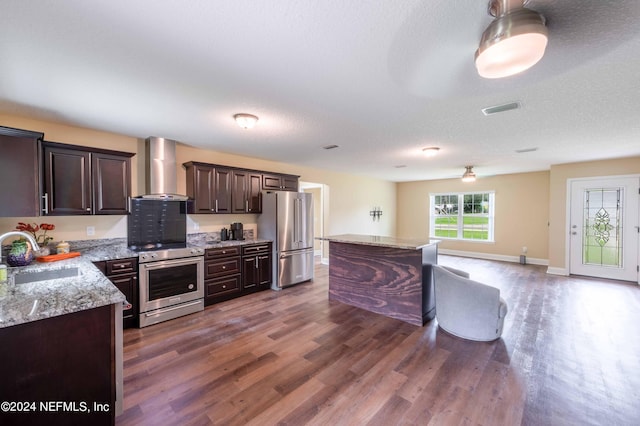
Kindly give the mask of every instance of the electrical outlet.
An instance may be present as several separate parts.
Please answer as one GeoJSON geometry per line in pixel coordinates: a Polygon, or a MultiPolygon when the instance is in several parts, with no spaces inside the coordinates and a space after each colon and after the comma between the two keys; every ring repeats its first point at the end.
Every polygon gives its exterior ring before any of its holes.
{"type": "Polygon", "coordinates": [[[528,249],[526,246],[523,246],[522,249],[522,253],[525,254],[527,253],[528,249]]]}
{"type": "Polygon", "coordinates": [[[86,229],[86,235],[89,236],[94,236],[95,234],[95,227],[93,226],[87,226],[86,229]]]}
{"type": "Polygon", "coordinates": [[[196,232],[197,231],[201,228],[200,227],[198,222],[194,222],[193,224],[193,228],[196,232]]]}

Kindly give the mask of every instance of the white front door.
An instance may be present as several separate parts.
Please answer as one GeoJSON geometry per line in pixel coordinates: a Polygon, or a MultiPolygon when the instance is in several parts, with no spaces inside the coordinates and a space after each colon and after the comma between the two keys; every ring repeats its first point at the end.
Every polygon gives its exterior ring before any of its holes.
{"type": "Polygon", "coordinates": [[[640,194],[639,196],[640,181],[639,177],[614,177],[589,180],[576,180],[571,182],[570,221],[570,273],[580,275],[638,282],[639,216],[640,194]]]}

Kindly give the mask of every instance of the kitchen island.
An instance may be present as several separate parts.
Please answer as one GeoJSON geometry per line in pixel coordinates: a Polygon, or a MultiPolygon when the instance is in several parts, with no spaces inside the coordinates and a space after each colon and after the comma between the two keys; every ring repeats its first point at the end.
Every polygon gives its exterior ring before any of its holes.
{"type": "Polygon", "coordinates": [[[329,242],[329,299],[404,321],[411,324],[421,326],[435,316],[435,303],[433,293],[433,275],[431,265],[437,264],[437,240],[418,240],[366,235],[346,234],[319,238],[329,242]]]}
{"type": "Polygon", "coordinates": [[[122,307],[125,297],[86,257],[83,256],[51,263],[34,263],[25,267],[8,268],[8,281],[0,284],[0,340],[4,348],[0,353],[0,375],[4,384],[0,388],[0,399],[8,404],[0,415],[3,424],[78,424],[113,425],[122,405],[122,307]]]}

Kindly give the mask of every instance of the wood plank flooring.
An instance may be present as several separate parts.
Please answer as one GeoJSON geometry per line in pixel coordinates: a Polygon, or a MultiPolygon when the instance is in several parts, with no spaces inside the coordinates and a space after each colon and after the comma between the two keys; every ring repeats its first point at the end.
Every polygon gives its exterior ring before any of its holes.
{"type": "Polygon", "coordinates": [[[117,425],[514,425],[636,425],[640,416],[640,288],[634,284],[584,278],[550,276],[543,267],[446,256],[439,256],[439,263],[467,270],[475,280],[499,287],[509,307],[502,339],[488,344],[460,340],[438,329],[436,320],[420,327],[328,300],[328,267],[316,264],[314,281],[277,292],[270,290],[208,307],[202,312],[143,329],[124,330],[124,413],[115,420],[117,425]]]}

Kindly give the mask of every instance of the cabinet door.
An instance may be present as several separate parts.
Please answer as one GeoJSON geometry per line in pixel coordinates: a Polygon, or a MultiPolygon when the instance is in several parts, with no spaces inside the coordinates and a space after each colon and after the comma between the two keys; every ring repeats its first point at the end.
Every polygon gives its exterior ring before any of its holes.
{"type": "Polygon", "coordinates": [[[298,191],[298,182],[299,178],[296,176],[283,175],[285,176],[282,176],[282,188],[283,190],[292,191],[298,191]]]}
{"type": "Polygon", "coordinates": [[[38,152],[39,142],[44,134],[3,127],[0,127],[0,180],[0,217],[34,217],[40,215],[40,189],[38,152]]]}
{"type": "Polygon", "coordinates": [[[44,184],[45,192],[48,196],[48,215],[91,215],[91,176],[90,153],[85,151],[55,147],[45,146],[43,150],[44,158],[44,184]]]}
{"type": "Polygon", "coordinates": [[[269,253],[268,255],[261,255],[257,256],[258,268],[258,286],[267,288],[271,286],[272,280],[272,257],[269,253]]]}
{"type": "Polygon", "coordinates": [[[110,281],[125,295],[126,299],[131,305],[130,309],[123,310],[123,328],[130,328],[138,326],[138,279],[137,274],[129,274],[119,277],[109,277],[110,281]]]}
{"type": "Polygon", "coordinates": [[[232,173],[230,169],[219,168],[215,167],[215,211],[218,213],[231,213],[232,209],[231,201],[232,197],[231,185],[232,177],[232,173]]]}
{"type": "Polygon", "coordinates": [[[254,173],[247,174],[247,182],[248,186],[247,191],[247,195],[248,213],[262,213],[262,175],[254,173]]]}
{"type": "Polygon", "coordinates": [[[187,168],[187,195],[194,199],[193,206],[193,212],[197,214],[215,213],[215,199],[214,186],[215,180],[214,167],[195,165],[187,168]]]}
{"type": "Polygon", "coordinates": [[[130,184],[131,180],[130,169],[130,158],[101,153],[92,153],[93,189],[93,196],[94,214],[114,214],[123,215],[128,213],[128,199],[130,195],[130,184]]]}
{"type": "Polygon", "coordinates": [[[241,170],[234,170],[232,174],[232,213],[246,213],[248,210],[248,173],[241,170]]]}
{"type": "Polygon", "coordinates": [[[257,288],[259,284],[259,280],[257,256],[252,256],[248,257],[243,257],[243,289],[253,289],[257,288]]]}
{"type": "Polygon", "coordinates": [[[263,189],[278,190],[280,190],[282,185],[281,184],[281,178],[279,175],[275,175],[263,174],[263,186],[262,184],[263,189]]]}

